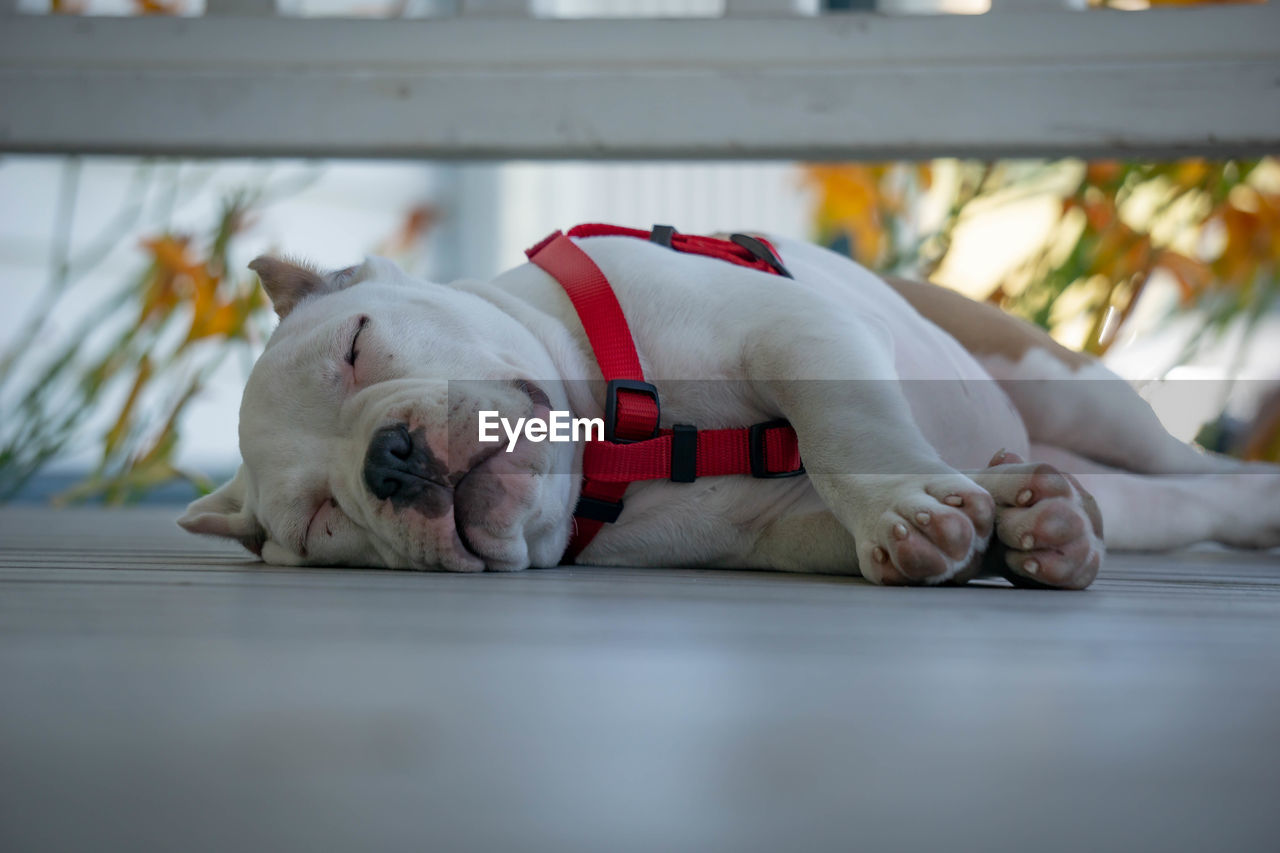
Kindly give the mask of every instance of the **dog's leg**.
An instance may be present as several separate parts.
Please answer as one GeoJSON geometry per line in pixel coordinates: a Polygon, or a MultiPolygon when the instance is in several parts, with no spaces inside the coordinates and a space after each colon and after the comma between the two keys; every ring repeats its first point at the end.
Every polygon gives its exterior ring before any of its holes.
{"type": "Polygon", "coordinates": [[[920,313],[956,338],[1000,384],[1020,413],[1033,442],[1065,448],[1106,465],[1141,473],[1186,474],[1231,470],[1231,461],[1201,452],[1170,436],[1147,404],[1128,383],[1105,368],[1095,357],[1065,349],[1042,329],[990,306],[934,285],[889,277],[885,279],[920,313]]]}
{"type": "Polygon", "coordinates": [[[1280,545],[1280,466],[1237,462],[1226,472],[1180,475],[1143,475],[1108,467],[1056,446],[1032,445],[1032,460],[1045,462],[1073,475],[1098,502],[1108,547],[1121,550],[1165,550],[1206,540],[1242,548],[1268,548],[1280,545]]]}
{"type": "Polygon", "coordinates": [[[789,322],[778,319],[751,335],[744,353],[746,372],[764,401],[790,421],[799,436],[801,454],[814,487],[842,525],[853,535],[859,569],[865,578],[878,583],[938,583],[975,574],[992,531],[995,506],[990,495],[968,477],[945,464],[919,430],[900,387],[892,360],[892,340],[835,307],[830,311],[810,312],[789,322]]]}
{"type": "Polygon", "coordinates": [[[1149,405],[1130,384],[1096,362],[1074,367],[1062,363],[1045,350],[1031,349],[1017,365],[982,360],[985,367],[994,374],[1022,416],[1032,442],[1062,448],[1111,467],[1147,474],[1195,474],[1231,471],[1237,465],[1233,460],[1199,451],[1168,434],[1149,405]]]}

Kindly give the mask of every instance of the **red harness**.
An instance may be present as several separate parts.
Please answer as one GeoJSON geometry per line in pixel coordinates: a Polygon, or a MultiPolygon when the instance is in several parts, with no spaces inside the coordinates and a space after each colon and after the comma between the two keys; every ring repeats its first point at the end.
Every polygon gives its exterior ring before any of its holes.
{"type": "Polygon", "coordinates": [[[778,478],[804,474],[795,431],[782,419],[736,429],[700,430],[683,423],[661,430],[658,390],[644,378],[632,334],[611,286],[599,267],[570,238],[625,236],[646,239],[676,251],[706,256],[769,273],[790,277],[770,243],[739,233],[726,240],[677,233],[671,226],[655,226],[651,232],[599,224],[585,224],[571,229],[567,236],[558,230],[525,252],[528,258],[558,281],[574,305],[606,383],[604,441],[587,441],[584,451],[582,492],[575,510],[576,527],[563,561],[573,562],[605,524],[615,522],[623,509],[622,498],[630,482],[658,479],[692,483],[697,477],[748,474],[757,478],[778,478]]]}

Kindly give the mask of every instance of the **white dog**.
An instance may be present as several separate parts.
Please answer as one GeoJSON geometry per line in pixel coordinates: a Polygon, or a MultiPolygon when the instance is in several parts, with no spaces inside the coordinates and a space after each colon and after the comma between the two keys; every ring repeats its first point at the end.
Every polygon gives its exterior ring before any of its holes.
{"type": "MultiPolygon", "coordinates": [[[[1197,451],[1171,437],[1130,387],[1091,359],[1068,351],[1034,327],[936,286],[882,279],[836,253],[802,243],[772,239],[790,278],[626,236],[597,236],[573,241],[608,279],[634,340],[645,379],[660,392],[661,424],[725,430],[784,418],[793,427],[806,475],[771,479],[739,475],[647,480],[626,486],[625,507],[584,549],[577,561],[597,565],[757,568],[855,574],[883,584],[958,582],[995,570],[1027,585],[1084,588],[1096,577],[1106,544],[1123,549],[1165,549],[1207,539],[1248,548],[1280,545],[1280,467],[1247,465],[1197,451]]],[[[252,263],[282,320],[248,380],[239,416],[243,464],[233,481],[191,505],[179,523],[189,531],[235,538],[269,563],[373,566],[458,571],[513,570],[561,563],[574,531],[587,442],[480,442],[479,412],[496,412],[512,421],[557,410],[594,418],[604,415],[605,385],[584,324],[558,280],[531,262],[490,280],[436,284],[415,280],[382,258],[331,275],[265,256],[252,263]]]]}

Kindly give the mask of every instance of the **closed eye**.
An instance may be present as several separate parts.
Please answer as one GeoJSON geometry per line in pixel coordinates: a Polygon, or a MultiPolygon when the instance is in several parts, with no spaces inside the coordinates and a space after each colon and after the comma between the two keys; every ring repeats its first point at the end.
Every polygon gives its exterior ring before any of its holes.
{"type": "Polygon", "coordinates": [[[345,359],[348,364],[354,367],[359,356],[358,343],[361,333],[370,319],[366,316],[360,316],[357,328],[352,338],[349,350],[345,359]]]}

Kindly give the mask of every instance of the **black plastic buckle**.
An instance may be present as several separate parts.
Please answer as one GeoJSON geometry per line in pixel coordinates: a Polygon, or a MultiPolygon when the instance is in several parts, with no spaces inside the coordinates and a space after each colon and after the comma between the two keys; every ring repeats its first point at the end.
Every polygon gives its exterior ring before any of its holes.
{"type": "Polygon", "coordinates": [[[605,523],[615,523],[623,508],[623,501],[619,500],[615,502],[590,497],[583,495],[579,499],[574,511],[574,515],[581,518],[598,521],[605,523]]]}
{"type": "Polygon", "coordinates": [[[793,278],[776,254],[765,244],[759,240],[746,234],[736,233],[730,235],[730,241],[746,249],[755,257],[770,265],[776,273],[784,277],[793,278]]]}
{"type": "Polygon", "coordinates": [[[688,424],[677,424],[672,426],[672,435],[670,469],[670,480],[674,482],[687,483],[696,481],[696,459],[698,440],[696,427],[688,424]]]}
{"type": "Polygon", "coordinates": [[[624,379],[615,379],[608,382],[606,390],[604,434],[605,440],[618,444],[628,444],[657,437],[659,431],[660,415],[661,411],[658,393],[656,387],[643,381],[624,379]],[[641,439],[625,439],[616,436],[617,403],[619,391],[628,391],[646,394],[653,399],[656,410],[652,434],[641,439]]]}
{"type": "Polygon", "coordinates": [[[766,434],[770,429],[786,428],[790,427],[789,421],[782,419],[760,423],[751,426],[748,431],[750,468],[752,477],[762,479],[774,479],[798,476],[806,473],[803,464],[798,468],[793,470],[780,472],[769,472],[766,462],[766,446],[765,442],[766,434]]]}
{"type": "Polygon", "coordinates": [[[672,239],[677,231],[671,225],[654,225],[650,233],[649,241],[669,249],[672,249],[672,239]]]}

